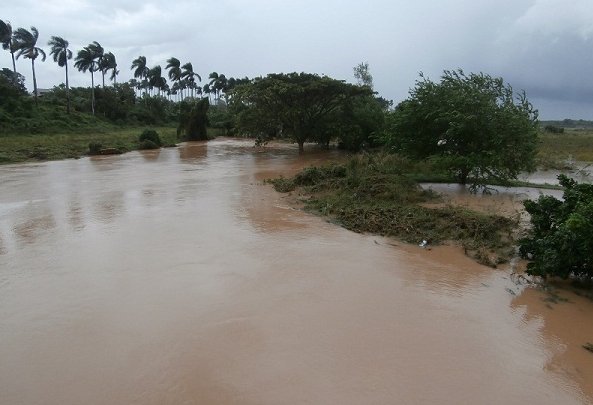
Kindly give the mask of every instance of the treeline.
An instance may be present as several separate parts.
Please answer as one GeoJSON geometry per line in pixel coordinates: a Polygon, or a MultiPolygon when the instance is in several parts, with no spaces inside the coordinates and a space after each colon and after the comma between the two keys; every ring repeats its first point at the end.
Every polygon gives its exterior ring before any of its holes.
{"type": "Polygon", "coordinates": [[[557,128],[574,129],[593,129],[593,121],[584,120],[580,119],[579,120],[567,119],[562,120],[543,120],[539,122],[543,128],[553,127],[557,128]]]}

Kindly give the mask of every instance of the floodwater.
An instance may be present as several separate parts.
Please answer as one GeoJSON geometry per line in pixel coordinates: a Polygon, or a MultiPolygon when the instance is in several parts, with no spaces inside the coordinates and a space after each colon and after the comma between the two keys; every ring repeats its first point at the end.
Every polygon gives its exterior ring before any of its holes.
{"type": "Polygon", "coordinates": [[[580,404],[593,402],[593,355],[581,346],[593,340],[593,302],[564,291],[561,301],[521,282],[507,270],[495,270],[477,265],[453,247],[421,248],[370,235],[355,234],[291,207],[286,197],[262,182],[263,178],[291,173],[301,167],[328,159],[324,151],[299,156],[293,145],[253,149],[250,142],[225,139],[185,145],[176,148],[66,161],[0,167],[0,404],[21,404],[427,404],[580,404]]]}

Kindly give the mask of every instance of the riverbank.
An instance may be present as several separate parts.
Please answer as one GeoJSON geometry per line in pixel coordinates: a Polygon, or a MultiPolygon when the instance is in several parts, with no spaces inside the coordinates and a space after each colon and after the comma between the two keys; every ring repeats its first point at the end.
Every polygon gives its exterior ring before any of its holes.
{"type": "Polygon", "coordinates": [[[514,254],[514,233],[519,223],[519,215],[508,216],[474,210],[444,202],[441,196],[429,189],[422,189],[409,173],[409,162],[395,155],[381,154],[358,155],[343,164],[307,168],[292,178],[278,178],[269,180],[279,192],[296,192],[296,198],[301,200],[306,210],[328,217],[333,221],[350,230],[360,233],[369,233],[397,238],[405,242],[427,246],[452,241],[460,244],[468,255],[483,264],[493,267],[508,261],[514,254]]]}
{"type": "MultiPolygon", "coordinates": [[[[123,153],[139,148],[138,137],[147,126],[138,126],[136,127],[112,128],[102,128],[98,130],[91,130],[75,133],[69,132],[46,134],[39,134],[29,135],[25,134],[5,135],[0,137],[0,164],[17,163],[31,161],[43,161],[79,158],[88,154],[90,143],[99,143],[104,148],[113,148],[123,153]]],[[[173,145],[178,142],[176,129],[170,126],[162,126],[158,127],[149,127],[159,133],[164,145],[173,145]]]]}

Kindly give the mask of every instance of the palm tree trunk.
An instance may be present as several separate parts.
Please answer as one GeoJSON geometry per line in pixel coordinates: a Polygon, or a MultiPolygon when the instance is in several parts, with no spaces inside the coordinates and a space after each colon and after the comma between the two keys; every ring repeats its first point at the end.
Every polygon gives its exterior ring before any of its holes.
{"type": "Polygon", "coordinates": [[[94,75],[92,69],[91,71],[92,86],[91,91],[91,100],[92,114],[95,115],[95,106],[94,87],[94,75]]]}
{"type": "Polygon", "coordinates": [[[15,75],[14,81],[15,80],[16,82],[16,73],[17,75],[15,60],[14,52],[11,51],[12,62],[13,66],[13,71],[15,75]]]}
{"type": "Polygon", "coordinates": [[[70,114],[70,100],[69,83],[68,72],[68,68],[67,59],[65,64],[66,80],[66,84],[67,102],[67,114],[70,114]]]}
{"type": "Polygon", "coordinates": [[[35,101],[36,107],[38,107],[38,92],[37,87],[35,70],[34,65],[34,60],[33,58],[31,59],[32,65],[33,83],[34,87],[34,91],[35,101]]]}

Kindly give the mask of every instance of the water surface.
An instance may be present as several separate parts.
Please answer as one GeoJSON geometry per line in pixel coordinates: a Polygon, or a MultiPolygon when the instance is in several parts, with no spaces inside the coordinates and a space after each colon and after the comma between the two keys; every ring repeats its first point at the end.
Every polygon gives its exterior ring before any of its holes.
{"type": "Polygon", "coordinates": [[[186,144],[176,148],[76,160],[0,167],[0,404],[19,404],[391,404],[395,403],[566,404],[589,403],[593,397],[593,355],[580,347],[593,339],[593,305],[588,300],[565,293],[570,302],[554,304],[543,300],[547,295],[517,283],[508,271],[480,267],[451,246],[423,249],[375,236],[356,234],[292,208],[285,196],[275,193],[262,179],[282,174],[287,175],[306,165],[327,160],[325,151],[299,156],[294,145],[273,145],[264,149],[251,148],[252,142],[223,139],[204,143],[186,144]]]}

